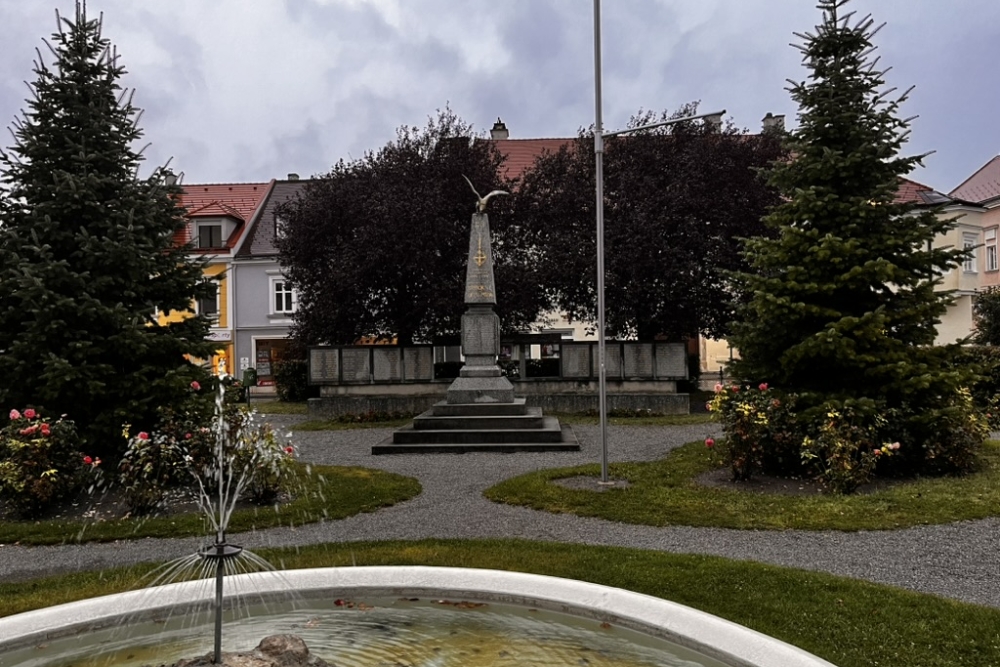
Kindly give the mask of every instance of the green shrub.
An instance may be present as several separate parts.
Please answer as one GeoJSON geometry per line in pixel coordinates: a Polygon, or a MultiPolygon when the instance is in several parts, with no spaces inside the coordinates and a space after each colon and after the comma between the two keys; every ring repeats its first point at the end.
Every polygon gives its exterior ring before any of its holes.
{"type": "Polygon", "coordinates": [[[0,498],[10,505],[18,515],[25,517],[35,516],[77,490],[85,470],[83,454],[79,450],[80,443],[74,422],[63,418],[53,420],[44,418],[36,410],[28,408],[23,411],[11,410],[8,423],[0,432],[0,498]]]}
{"type": "Polygon", "coordinates": [[[990,430],[988,419],[974,404],[970,390],[962,389],[949,399],[939,396],[936,405],[907,409],[905,420],[901,418],[901,441],[905,444],[914,443],[914,447],[907,447],[899,458],[898,474],[926,474],[933,475],[962,473],[974,470],[978,464],[978,453],[990,430]]]}
{"type": "Polygon", "coordinates": [[[308,369],[307,362],[302,359],[286,359],[275,363],[274,377],[279,400],[289,402],[301,402],[319,395],[318,387],[310,386],[308,382],[308,369]]]}
{"type": "Polygon", "coordinates": [[[900,447],[899,441],[883,442],[883,437],[888,421],[881,411],[860,411],[836,402],[829,402],[823,408],[821,416],[813,434],[804,436],[801,445],[801,457],[813,471],[813,476],[832,492],[844,494],[852,492],[873,478],[878,461],[894,454],[900,447]]]}
{"type": "Polygon", "coordinates": [[[526,376],[529,378],[538,378],[559,377],[560,373],[560,360],[557,358],[548,358],[544,359],[530,359],[526,360],[526,376]]]}
{"type": "Polygon", "coordinates": [[[983,415],[987,420],[990,430],[1000,430],[1000,347],[989,345],[971,345],[960,348],[955,364],[968,366],[974,371],[975,375],[969,389],[974,405],[983,415]]]}
{"type": "Polygon", "coordinates": [[[459,377],[460,370],[464,366],[464,362],[460,361],[447,361],[443,362],[436,362],[434,365],[434,379],[453,379],[459,377]]]}
{"type": "Polygon", "coordinates": [[[807,406],[801,396],[791,393],[782,394],[761,383],[757,388],[718,384],[708,408],[719,416],[725,437],[721,451],[734,480],[745,480],[760,472],[785,477],[811,476],[835,493],[849,493],[879,474],[903,476],[961,473],[975,469],[979,450],[989,431],[986,417],[975,407],[970,391],[961,388],[953,397],[932,396],[927,405],[894,407],[873,399],[827,400],[819,405],[807,406]]]}

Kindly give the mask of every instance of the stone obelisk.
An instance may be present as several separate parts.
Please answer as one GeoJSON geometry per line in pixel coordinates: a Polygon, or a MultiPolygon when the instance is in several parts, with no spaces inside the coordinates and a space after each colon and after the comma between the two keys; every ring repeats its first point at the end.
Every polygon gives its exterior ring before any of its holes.
{"type": "Polygon", "coordinates": [[[579,451],[579,445],[570,428],[561,426],[557,418],[543,415],[541,407],[527,406],[525,397],[515,399],[513,385],[502,373],[497,363],[499,351],[499,317],[494,311],[496,300],[489,222],[485,210],[488,200],[495,195],[508,193],[496,190],[482,198],[469,182],[478,200],[476,212],[472,217],[464,299],[467,309],[461,320],[461,347],[465,360],[464,366],[447,391],[446,400],[436,402],[431,408],[414,418],[412,423],[393,432],[392,437],[372,447],[372,454],[498,451],[579,451]]]}
{"type": "Polygon", "coordinates": [[[514,401],[514,390],[509,380],[503,376],[497,362],[499,351],[499,316],[493,311],[496,301],[490,233],[488,216],[484,211],[485,201],[480,199],[479,210],[472,216],[464,301],[468,308],[461,321],[461,347],[465,362],[459,376],[450,386],[447,392],[447,403],[452,404],[493,403],[509,403],[514,401]]]}

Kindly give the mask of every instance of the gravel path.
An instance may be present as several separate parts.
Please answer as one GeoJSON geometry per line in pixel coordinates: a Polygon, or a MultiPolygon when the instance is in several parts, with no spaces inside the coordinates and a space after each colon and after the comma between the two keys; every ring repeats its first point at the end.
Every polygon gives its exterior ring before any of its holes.
{"type": "MultiPolygon", "coordinates": [[[[996,547],[1000,519],[991,519],[892,531],[857,532],[757,531],[706,528],[637,526],[569,515],[556,515],[524,508],[495,504],[482,498],[482,491],[503,479],[537,469],[600,461],[600,432],[597,426],[573,426],[583,449],[578,453],[465,454],[371,456],[370,447],[392,433],[385,429],[296,433],[295,439],[302,461],[379,468],[418,478],[424,491],[414,499],[377,512],[292,529],[278,528],[240,535],[236,541],[249,548],[338,542],[400,539],[512,537],[559,542],[634,547],[668,552],[708,554],[834,573],[1000,608],[1000,556],[996,547]]],[[[0,581],[22,580],[49,573],[103,568],[143,561],[159,561],[193,552],[202,542],[198,539],[144,539],[125,542],[44,547],[0,546],[0,581]]],[[[610,461],[657,459],[683,443],[718,434],[714,424],[669,427],[609,427],[608,447],[610,461]]],[[[273,423],[291,425],[296,417],[271,417],[273,423]]]]}

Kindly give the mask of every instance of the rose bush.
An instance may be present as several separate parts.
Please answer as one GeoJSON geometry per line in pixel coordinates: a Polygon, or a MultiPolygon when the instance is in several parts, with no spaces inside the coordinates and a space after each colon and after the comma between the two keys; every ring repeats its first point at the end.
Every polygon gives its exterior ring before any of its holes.
{"type": "Polygon", "coordinates": [[[119,480],[125,499],[133,513],[149,513],[158,510],[167,502],[172,491],[215,494],[219,483],[218,446],[222,446],[223,480],[236,479],[246,499],[260,503],[271,502],[284,490],[291,477],[291,467],[294,463],[294,447],[281,441],[270,425],[257,423],[255,414],[232,399],[242,388],[224,381],[217,384],[214,408],[206,409],[205,394],[198,395],[202,388],[196,383],[191,384],[192,396],[179,406],[162,410],[160,425],[151,433],[141,432],[129,439],[129,444],[120,466],[119,480]]]}
{"type": "Polygon", "coordinates": [[[798,433],[792,408],[795,396],[783,395],[762,383],[754,387],[741,387],[735,384],[726,385],[716,384],[714,398],[708,404],[709,411],[718,415],[722,423],[725,436],[723,455],[731,470],[733,481],[749,480],[753,474],[766,471],[775,474],[789,474],[795,468],[787,463],[794,457],[797,462],[798,443],[802,440],[798,433]]]}
{"type": "Polygon", "coordinates": [[[82,479],[83,471],[81,464],[83,456],[79,450],[80,443],[74,423],[64,417],[53,420],[45,418],[34,409],[29,408],[22,411],[14,409],[9,412],[9,422],[0,432],[0,496],[19,516],[28,517],[35,516],[77,490],[82,479]]]}

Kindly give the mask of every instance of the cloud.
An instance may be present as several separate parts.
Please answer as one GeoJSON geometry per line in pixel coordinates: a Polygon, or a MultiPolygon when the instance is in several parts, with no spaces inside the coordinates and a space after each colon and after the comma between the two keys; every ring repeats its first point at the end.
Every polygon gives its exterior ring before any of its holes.
{"type": "MultiPolygon", "coordinates": [[[[105,12],[105,34],[117,44],[143,116],[148,162],[156,165],[174,155],[174,165],[192,181],[267,180],[294,171],[304,174],[326,171],[337,160],[375,150],[393,137],[397,125],[419,125],[446,103],[482,131],[502,116],[514,137],[569,136],[594,121],[593,4],[582,0],[228,0],[139,3],[129,0],[89,0],[90,13],[105,12]]],[[[756,130],[765,112],[785,113],[792,125],[797,111],[785,90],[786,80],[806,77],[798,52],[789,46],[793,31],[811,30],[820,18],[812,3],[795,0],[605,0],[602,5],[604,118],[607,129],[621,127],[638,109],[669,110],[696,99],[704,110],[726,108],[738,126],[756,130]]],[[[995,53],[994,27],[1000,20],[1000,4],[987,0],[964,0],[960,3],[915,3],[910,0],[855,0],[850,7],[888,23],[877,39],[891,86],[919,85],[904,112],[917,115],[908,152],[938,151],[915,177],[947,191],[1000,149],[1000,127],[992,118],[1000,98],[991,69],[995,53]]],[[[23,105],[35,50],[55,27],[54,12],[43,2],[0,0],[0,38],[6,56],[0,63],[0,123],[10,124],[23,105]]],[[[64,15],[72,11],[72,1],[57,1],[64,15]]]]}

